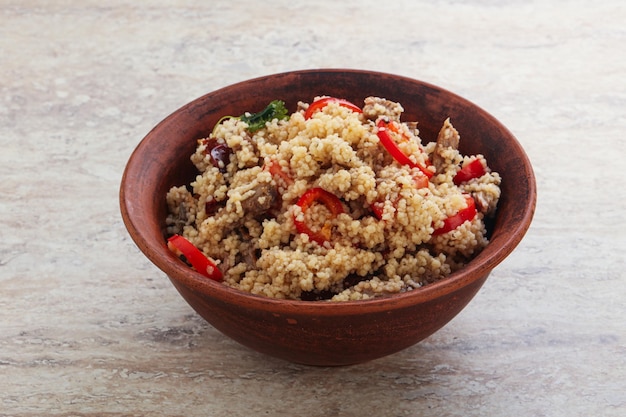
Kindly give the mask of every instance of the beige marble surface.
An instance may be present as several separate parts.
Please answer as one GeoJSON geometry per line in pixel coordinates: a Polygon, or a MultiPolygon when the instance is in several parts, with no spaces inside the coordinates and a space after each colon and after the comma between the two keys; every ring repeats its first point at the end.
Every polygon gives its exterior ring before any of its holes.
{"type": "Polygon", "coordinates": [[[626,416],[626,281],[624,258],[626,247],[624,160],[626,153],[626,9],[621,0],[593,1],[450,0],[356,1],[149,1],[137,2],[0,0],[0,416],[93,416],[100,415],[207,416],[412,416],[626,416]],[[265,357],[227,339],[196,316],[160,271],[147,261],[130,240],[120,218],[117,195],[124,164],[137,143],[156,123],[183,104],[211,90],[252,77],[289,70],[319,67],[350,67],[391,72],[431,82],[457,92],[490,111],[516,134],[535,166],[540,195],[534,223],[518,249],[496,269],[474,301],[445,328],[418,345],[390,357],[350,368],[312,368],[265,357]]]}

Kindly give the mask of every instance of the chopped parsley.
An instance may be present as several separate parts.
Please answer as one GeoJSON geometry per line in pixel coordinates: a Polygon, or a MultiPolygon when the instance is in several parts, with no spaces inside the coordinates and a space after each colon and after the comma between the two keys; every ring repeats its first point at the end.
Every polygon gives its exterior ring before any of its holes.
{"type": "Polygon", "coordinates": [[[246,113],[240,117],[240,120],[248,124],[248,131],[253,133],[265,127],[266,123],[276,119],[281,120],[285,120],[289,118],[289,114],[284,102],[280,100],[272,100],[265,109],[258,113],[250,114],[251,113],[246,113]]]}

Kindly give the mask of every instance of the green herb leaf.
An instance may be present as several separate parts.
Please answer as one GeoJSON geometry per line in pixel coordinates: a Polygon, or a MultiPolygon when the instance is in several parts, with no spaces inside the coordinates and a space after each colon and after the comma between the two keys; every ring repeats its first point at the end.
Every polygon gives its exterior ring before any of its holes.
{"type": "Polygon", "coordinates": [[[251,114],[247,113],[241,116],[240,119],[241,120],[248,124],[248,130],[253,133],[265,127],[265,124],[275,119],[281,120],[285,120],[289,118],[289,115],[284,102],[280,100],[272,100],[264,110],[258,113],[251,114]]]}

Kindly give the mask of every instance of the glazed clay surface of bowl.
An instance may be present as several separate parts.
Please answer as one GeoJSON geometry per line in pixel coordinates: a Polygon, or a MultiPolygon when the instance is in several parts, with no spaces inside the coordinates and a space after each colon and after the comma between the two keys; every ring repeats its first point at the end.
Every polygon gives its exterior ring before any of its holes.
{"type": "Polygon", "coordinates": [[[332,69],[296,71],[257,78],[223,88],[196,99],[173,113],[147,134],[130,157],[123,176],[120,192],[122,217],[132,238],[143,253],[168,276],[174,286],[195,311],[219,331],[244,345],[261,352],[293,362],[314,365],[346,365],[364,362],[400,351],[428,337],[447,323],[462,310],[482,286],[492,269],[507,257],[521,241],[533,217],[536,200],[536,183],[529,159],[512,133],[488,113],[470,102],[441,88],[406,77],[365,71],[332,69]],[[378,96],[401,103],[405,110],[402,121],[419,121],[420,136],[424,142],[434,141],[445,119],[449,117],[461,136],[460,151],[464,154],[483,154],[492,169],[502,175],[502,193],[488,246],[465,267],[440,281],[409,292],[366,301],[338,302],[277,300],[244,293],[203,277],[188,267],[168,250],[165,242],[166,194],[170,187],[189,183],[198,174],[190,159],[199,138],[208,136],[216,122],[223,116],[259,111],[274,99],[284,100],[290,112],[294,112],[298,101],[310,102],[319,95],[341,97],[358,104],[369,96],[378,96]]]}

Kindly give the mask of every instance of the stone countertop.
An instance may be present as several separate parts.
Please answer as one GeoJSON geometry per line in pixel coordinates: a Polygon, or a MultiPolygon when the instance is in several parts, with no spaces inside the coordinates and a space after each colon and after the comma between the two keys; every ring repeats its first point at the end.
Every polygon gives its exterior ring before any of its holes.
{"type": "Polygon", "coordinates": [[[626,280],[624,257],[626,242],[624,167],[626,119],[626,11],[621,0],[596,1],[440,0],[294,2],[285,0],[205,2],[152,0],[131,5],[127,2],[7,0],[0,6],[0,381],[0,416],[80,416],[113,415],[215,416],[357,416],[441,415],[445,416],[626,416],[626,280]],[[130,239],[119,216],[118,192],[121,175],[131,151],[153,126],[184,103],[219,87],[269,73],[320,67],[371,69],[416,78],[450,89],[487,109],[515,133],[535,166],[539,196],[534,222],[518,249],[497,268],[474,300],[449,325],[419,344],[394,355],[354,367],[317,368],[291,364],[259,354],[233,342],[200,319],[182,299],[164,275],[141,254],[130,239]]]}

